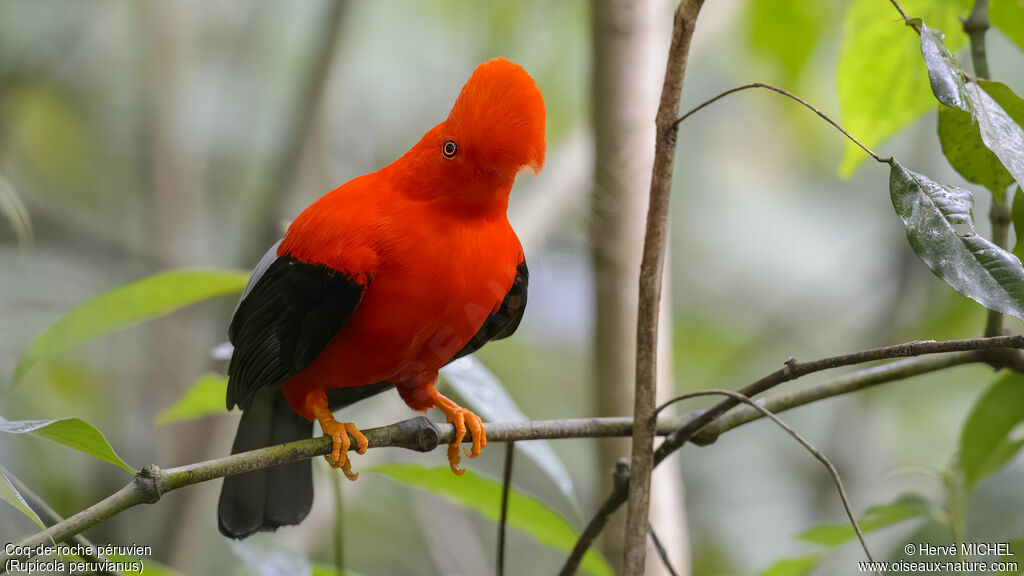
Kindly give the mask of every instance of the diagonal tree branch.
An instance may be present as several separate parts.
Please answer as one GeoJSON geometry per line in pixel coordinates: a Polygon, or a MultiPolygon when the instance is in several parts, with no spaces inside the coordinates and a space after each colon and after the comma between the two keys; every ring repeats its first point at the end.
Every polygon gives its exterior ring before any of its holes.
{"type": "MultiPolygon", "coordinates": [[[[895,358],[901,358],[950,352],[985,351],[984,361],[1006,348],[1024,349],[1024,334],[1011,336],[944,341],[918,341],[801,363],[791,358],[784,367],[762,378],[739,391],[745,397],[753,397],[778,385],[812,373],[838,367],[895,358]]],[[[615,487],[585,529],[561,571],[562,576],[574,574],[582,558],[609,518],[627,499],[629,481],[615,487]]],[[[671,433],[655,452],[655,467],[662,462],[706,426],[741,402],[733,398],[728,398],[689,419],[683,427],[671,433]]]]}

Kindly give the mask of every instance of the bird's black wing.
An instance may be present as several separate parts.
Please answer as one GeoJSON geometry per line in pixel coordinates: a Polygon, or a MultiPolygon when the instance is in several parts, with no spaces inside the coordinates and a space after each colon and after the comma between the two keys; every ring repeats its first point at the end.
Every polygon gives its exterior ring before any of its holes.
{"type": "Polygon", "coordinates": [[[367,286],[347,274],[324,265],[305,263],[287,254],[276,257],[276,244],[258,265],[235,312],[229,330],[229,337],[234,349],[228,372],[229,380],[226,401],[228,410],[237,404],[244,410],[256,392],[264,388],[278,386],[313,363],[356,309],[367,286]]]}
{"type": "Polygon", "coordinates": [[[526,309],[529,277],[528,267],[524,259],[517,268],[517,273],[512,285],[502,302],[498,310],[488,316],[479,330],[465,346],[447,362],[452,361],[475,352],[489,341],[505,338],[512,335],[518,327],[526,309]]]}

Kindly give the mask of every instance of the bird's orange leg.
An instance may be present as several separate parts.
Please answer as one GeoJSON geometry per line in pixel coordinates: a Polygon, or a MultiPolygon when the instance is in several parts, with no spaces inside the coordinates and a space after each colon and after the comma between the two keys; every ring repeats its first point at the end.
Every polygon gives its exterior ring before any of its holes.
{"type": "Polygon", "coordinates": [[[352,481],[357,480],[359,474],[351,472],[351,462],[347,454],[351,444],[350,434],[355,440],[357,447],[357,453],[361,455],[366,452],[368,445],[368,438],[352,423],[342,423],[337,420],[329,409],[326,394],[323,390],[314,390],[309,393],[306,401],[307,407],[319,422],[325,436],[330,436],[333,440],[333,448],[330,454],[325,455],[325,459],[333,468],[340,468],[347,478],[352,481]]]}
{"type": "Polygon", "coordinates": [[[460,447],[468,428],[472,438],[472,448],[465,454],[470,458],[474,458],[480,455],[482,448],[487,444],[485,431],[482,421],[476,414],[460,406],[440,393],[432,383],[428,387],[427,392],[433,400],[435,406],[444,413],[448,422],[454,424],[456,431],[456,436],[453,442],[448,446],[448,457],[451,469],[457,475],[462,475],[465,471],[458,466],[461,459],[460,447]]]}

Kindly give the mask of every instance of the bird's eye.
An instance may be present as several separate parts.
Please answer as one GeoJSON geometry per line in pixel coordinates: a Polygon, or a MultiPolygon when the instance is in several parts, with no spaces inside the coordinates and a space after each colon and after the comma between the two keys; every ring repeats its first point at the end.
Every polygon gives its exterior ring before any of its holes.
{"type": "Polygon", "coordinates": [[[442,147],[442,154],[445,158],[450,159],[454,158],[457,154],[458,148],[457,144],[452,139],[448,139],[443,142],[442,147]]]}

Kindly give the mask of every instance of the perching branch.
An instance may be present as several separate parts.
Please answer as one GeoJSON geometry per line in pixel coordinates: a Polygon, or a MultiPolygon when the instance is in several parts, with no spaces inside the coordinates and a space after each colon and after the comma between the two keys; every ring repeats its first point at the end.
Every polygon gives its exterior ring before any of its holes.
{"type": "Polygon", "coordinates": [[[634,416],[635,423],[631,445],[631,471],[624,543],[623,573],[629,576],[641,576],[644,571],[647,537],[649,526],[650,481],[654,463],[655,410],[658,369],[657,359],[659,312],[662,288],[672,176],[677,140],[678,124],[674,121],[678,114],[691,39],[697,18],[704,0],[681,0],[674,13],[672,34],[664,82],[655,123],[655,151],[646,228],[640,271],[637,326],[634,416]]]}
{"type": "MultiPolygon", "coordinates": [[[[764,377],[739,391],[744,397],[753,397],[779,384],[816,372],[839,367],[894,358],[900,358],[952,352],[985,351],[982,356],[986,362],[1004,349],[1024,349],[1024,334],[1011,336],[945,341],[918,341],[823,359],[800,364],[791,358],[783,368],[764,377]]],[[[610,516],[627,500],[628,486],[617,485],[588,524],[561,571],[562,576],[574,574],[581,560],[593,541],[600,533],[610,516]]],[[[733,398],[729,398],[695,415],[680,429],[670,434],[655,453],[655,466],[661,463],[706,426],[740,403],[733,398]]]]}
{"type": "Polygon", "coordinates": [[[676,120],[676,126],[695,113],[724,97],[737,92],[753,88],[764,88],[770,90],[794,100],[815,113],[834,127],[852,142],[862,149],[878,162],[892,164],[893,156],[881,157],[859,141],[835,121],[818,109],[799,97],[781,88],[772,85],[761,83],[752,83],[727,90],[697,106],[676,120]]]}

